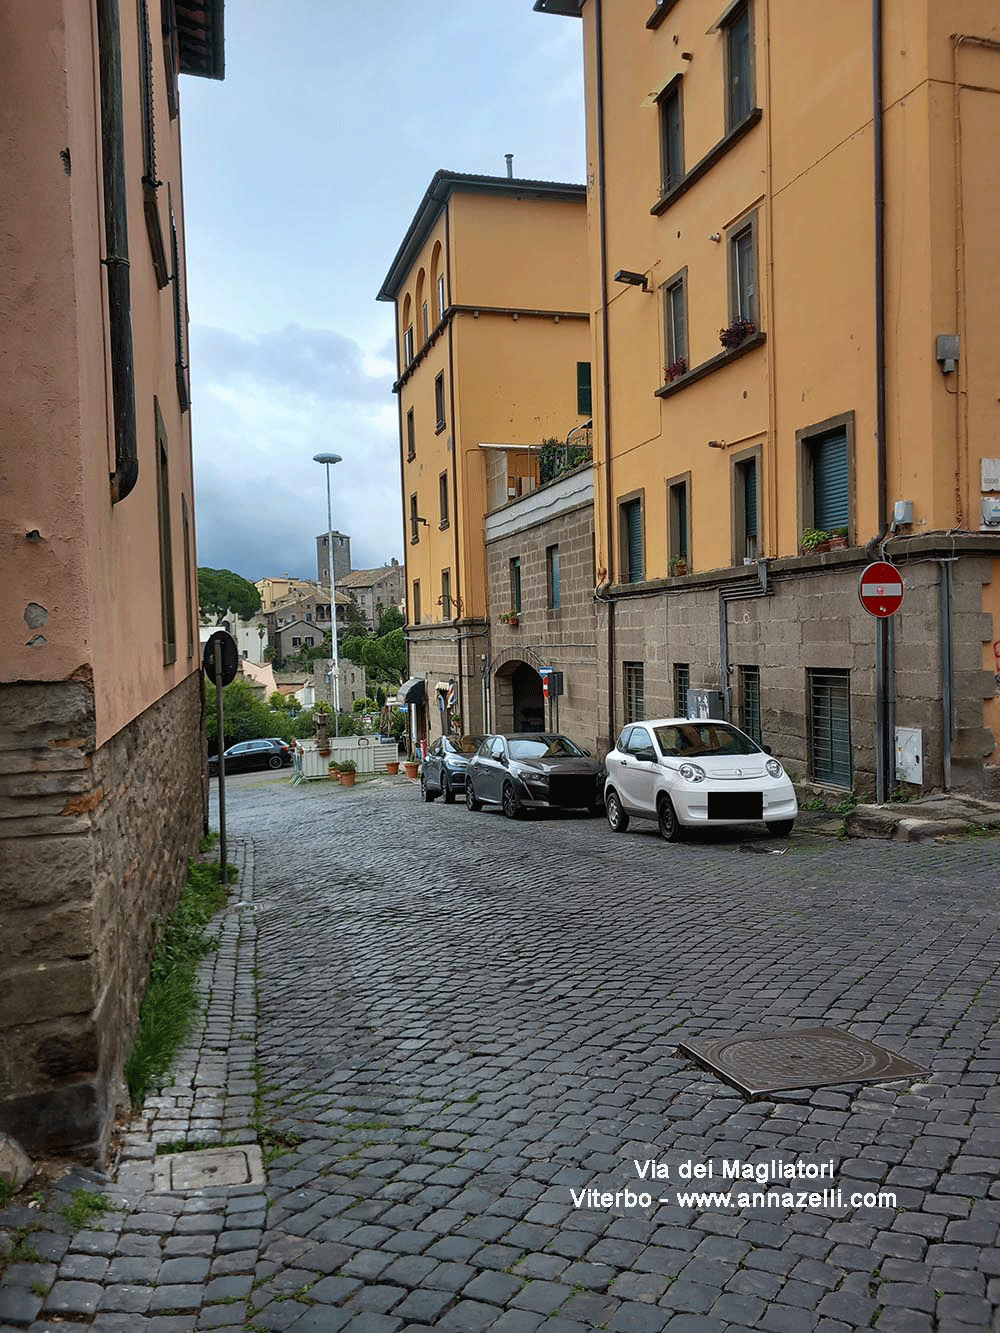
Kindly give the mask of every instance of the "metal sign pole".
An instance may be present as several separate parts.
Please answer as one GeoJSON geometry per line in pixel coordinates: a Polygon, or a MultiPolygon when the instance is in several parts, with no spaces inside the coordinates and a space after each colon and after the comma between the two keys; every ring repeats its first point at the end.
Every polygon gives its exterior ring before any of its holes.
{"type": "Polygon", "coordinates": [[[222,664],[222,643],[217,639],[214,644],[214,661],[217,727],[218,737],[218,786],[220,833],[220,885],[227,885],[227,856],[225,802],[224,737],[224,718],[222,684],[223,671],[222,664]]]}

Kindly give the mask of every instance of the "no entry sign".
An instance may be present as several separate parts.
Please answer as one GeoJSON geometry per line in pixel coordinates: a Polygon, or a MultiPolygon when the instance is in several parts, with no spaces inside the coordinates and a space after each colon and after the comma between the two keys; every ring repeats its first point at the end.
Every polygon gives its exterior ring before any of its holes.
{"type": "Polygon", "coordinates": [[[859,585],[859,598],[864,609],[877,618],[885,618],[894,614],[902,604],[904,592],[901,573],[895,566],[887,562],[881,561],[872,563],[865,567],[860,576],[859,585]]]}

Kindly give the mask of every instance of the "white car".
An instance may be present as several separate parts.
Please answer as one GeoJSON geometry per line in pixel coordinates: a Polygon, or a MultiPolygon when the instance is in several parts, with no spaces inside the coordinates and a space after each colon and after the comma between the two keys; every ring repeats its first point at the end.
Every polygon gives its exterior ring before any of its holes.
{"type": "Polygon", "coordinates": [[[613,750],[606,755],[605,807],[611,830],[624,833],[633,817],[656,820],[662,838],[676,841],[684,828],[764,822],[769,834],[778,838],[790,834],[798,811],[794,787],[778,761],[746,734],[722,720],[666,718],[625,725],[613,750]]]}

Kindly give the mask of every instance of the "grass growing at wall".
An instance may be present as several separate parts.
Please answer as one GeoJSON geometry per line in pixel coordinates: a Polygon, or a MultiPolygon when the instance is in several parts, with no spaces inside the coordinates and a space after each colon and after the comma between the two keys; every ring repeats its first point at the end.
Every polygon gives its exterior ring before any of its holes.
{"type": "MultiPolygon", "coordinates": [[[[186,884],[177,907],[164,923],[151,961],[149,983],[140,1007],[138,1029],[133,1047],[125,1066],[125,1074],[133,1107],[141,1106],[150,1088],[162,1078],[187,1035],[198,1007],[196,980],[198,964],[217,944],[206,935],[205,928],[211,917],[225,905],[228,891],[221,883],[218,864],[190,860],[186,884]]],[[[233,882],[237,875],[236,867],[229,865],[228,880],[233,882]]]]}

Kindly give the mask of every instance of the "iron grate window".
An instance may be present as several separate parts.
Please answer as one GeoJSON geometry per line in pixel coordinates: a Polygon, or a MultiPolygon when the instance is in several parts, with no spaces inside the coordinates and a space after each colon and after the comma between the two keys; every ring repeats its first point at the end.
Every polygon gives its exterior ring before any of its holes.
{"type": "Polygon", "coordinates": [[[674,664],[674,694],[676,717],[688,717],[688,693],[690,686],[690,668],[688,664],[674,664]]]}
{"type": "Polygon", "coordinates": [[[644,668],[642,663],[630,662],[623,662],[625,718],[626,724],[644,720],[644,668]]]}
{"type": "Polygon", "coordinates": [[[759,667],[755,665],[739,667],[740,713],[742,729],[760,745],[762,741],[760,699],[760,676],[759,667]]]}
{"type": "Polygon", "coordinates": [[[847,788],[852,786],[852,758],[850,712],[850,672],[846,670],[809,670],[809,707],[811,775],[814,779],[847,788]]]}

